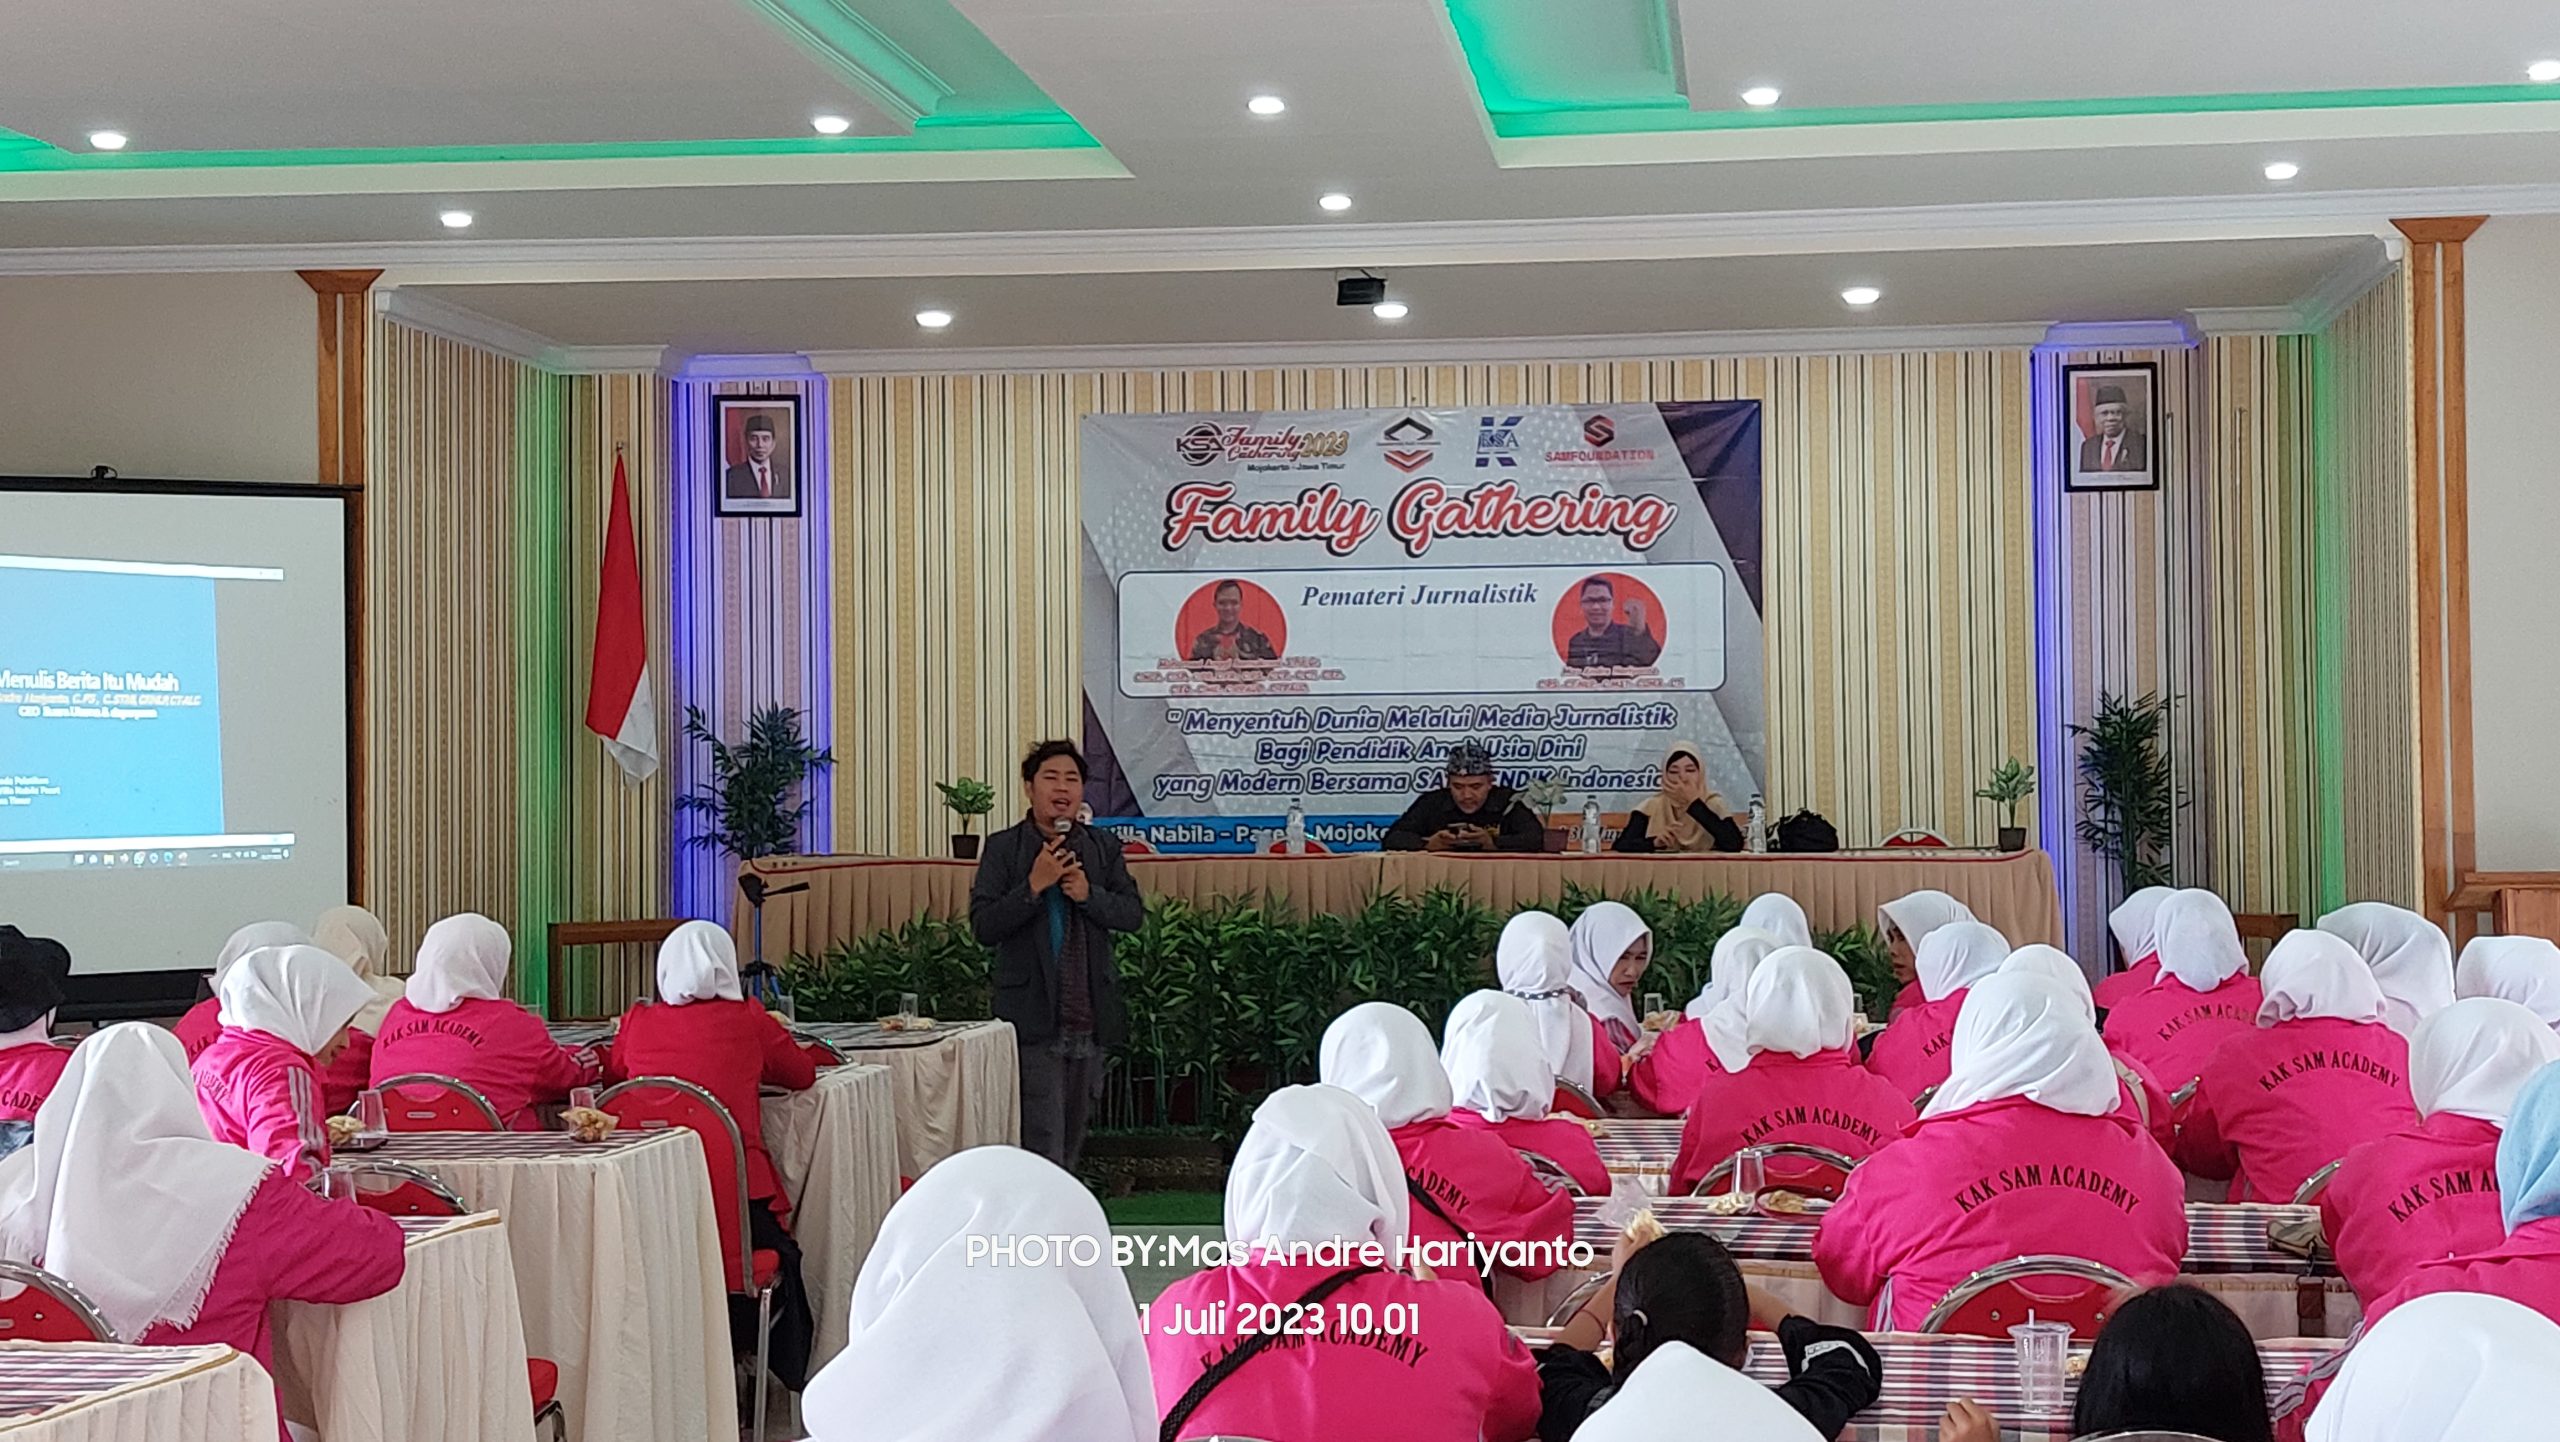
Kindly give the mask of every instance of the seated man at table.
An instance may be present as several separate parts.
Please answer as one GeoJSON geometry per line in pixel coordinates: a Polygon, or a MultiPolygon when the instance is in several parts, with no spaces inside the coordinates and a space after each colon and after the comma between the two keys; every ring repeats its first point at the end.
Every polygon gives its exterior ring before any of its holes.
{"type": "Polygon", "coordinates": [[[1459,742],[1447,752],[1445,787],[1422,794],[1390,827],[1380,845],[1390,851],[1540,852],[1545,849],[1546,835],[1543,821],[1528,807],[1517,804],[1512,790],[1494,784],[1490,751],[1476,742],[1459,742]]]}

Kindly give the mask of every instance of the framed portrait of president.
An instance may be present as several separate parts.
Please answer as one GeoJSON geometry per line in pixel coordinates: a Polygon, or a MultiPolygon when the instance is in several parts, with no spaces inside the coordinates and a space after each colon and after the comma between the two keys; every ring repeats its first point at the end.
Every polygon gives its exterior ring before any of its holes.
{"type": "Polygon", "coordinates": [[[723,517],[798,516],[802,513],[803,461],[800,395],[715,395],[709,398],[710,413],[706,429],[716,514],[723,517]]]}
{"type": "Polygon", "coordinates": [[[2160,488],[2160,411],[2156,363],[2072,364],[2062,370],[2061,443],[2065,489],[2071,491],[2136,491],[2160,488]]]}

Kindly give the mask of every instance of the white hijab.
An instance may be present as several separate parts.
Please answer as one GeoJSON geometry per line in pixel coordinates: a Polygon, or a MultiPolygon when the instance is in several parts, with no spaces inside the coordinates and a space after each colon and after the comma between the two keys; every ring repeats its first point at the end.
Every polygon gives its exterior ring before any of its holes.
{"type": "Polygon", "coordinates": [[[2371,972],[2355,949],[2341,938],[2318,930],[2297,930],[2287,934],[2274,947],[2259,977],[2264,992],[2256,1023],[2262,1027],[2295,1020],[2329,1018],[2368,1023],[2382,1019],[2383,995],[2371,972]]]}
{"type": "Polygon", "coordinates": [[[2454,971],[2454,987],[2458,998],[2495,997],[2520,1003],[2548,1026],[2560,1026],[2560,944],[2535,936],[2480,936],[2466,944],[2454,971]]]}
{"type": "Polygon", "coordinates": [[[1829,955],[1809,947],[1787,946],[1775,950],[1752,971],[1746,994],[1745,1050],[1748,1055],[1774,1051],[1801,1058],[1849,1046],[1854,1038],[1854,989],[1844,969],[1829,955]]]}
{"type": "Polygon", "coordinates": [[[1424,1024],[1402,1005],[1374,1001],[1358,1004],[1335,1019],[1321,1038],[1319,1053],[1320,1081],[1356,1095],[1374,1108],[1387,1129],[1445,1116],[1453,1105],[1453,1090],[1424,1024]]]}
{"type": "Polygon", "coordinates": [[[1230,1244],[1253,1247],[1336,1242],[1379,1248],[1383,1265],[1395,1266],[1410,1231],[1410,1200],[1400,1156],[1372,1107],[1336,1086],[1289,1086],[1273,1092],[1258,1108],[1231,1167],[1224,1201],[1224,1228],[1230,1244]]]}
{"type": "Polygon", "coordinates": [[[1878,906],[1879,930],[1888,933],[1899,932],[1913,948],[1916,957],[1918,947],[1930,932],[1949,924],[1976,920],[1974,915],[1961,901],[1942,891],[1922,889],[1878,906]]]}
{"type": "Polygon", "coordinates": [[[2476,1442],[2550,1435],[2552,1398],[2560,1393],[2560,1325],[2518,1302],[2480,1293],[2445,1292],[2423,1295],[2394,1308],[2367,1329],[2355,1344],[2306,1425],[2306,1442],[2476,1442]]]}
{"type": "Polygon", "coordinates": [[[232,933],[218,953],[210,980],[212,987],[218,992],[221,981],[235,963],[251,951],[263,948],[313,944],[313,938],[299,927],[286,922],[267,921],[248,924],[232,933]]]}
{"type": "Polygon", "coordinates": [[[1496,954],[1498,978],[1503,990],[1528,1004],[1538,1029],[1541,1046],[1560,1081],[1588,1090],[1592,1083],[1592,1039],[1587,1013],[1577,1004],[1570,984],[1571,944],[1569,931],[1561,920],[1543,911],[1529,911],[1516,914],[1501,932],[1496,954]]]}
{"type": "Polygon", "coordinates": [[[2063,985],[2031,975],[1994,975],[1971,988],[1960,1010],[1950,1046],[1950,1075],[1932,1098],[1923,1115],[1933,1117],[2008,1097],[2023,1097],[2059,1112],[2104,1117],[2120,1106],[2119,1077],[2081,998],[2063,985]]]}
{"type": "Polygon", "coordinates": [[[228,970],[218,988],[222,1025],[258,1031],[282,1040],[310,1057],[322,1051],[371,999],[373,993],[342,960],[317,946],[305,944],[263,948],[246,953],[228,970]]]}
{"type": "Polygon", "coordinates": [[[679,925],[661,945],[656,960],[657,983],[661,1001],[672,1006],[709,999],[744,1000],[734,941],[726,930],[708,921],[692,920],[679,925]]]}
{"type": "Polygon", "coordinates": [[[1977,921],[1957,921],[1934,928],[1915,946],[1915,972],[1926,1000],[1940,1001],[1996,972],[2012,950],[2006,938],[1994,928],[1977,921]]]}
{"type": "Polygon", "coordinates": [[[847,1346],[810,1381],[802,1402],[808,1435],[817,1442],[896,1437],[921,1442],[1041,1442],[1069,1438],[1106,1442],[1151,1442],[1159,1431],[1152,1377],[1128,1281],[1113,1261],[1109,1224],[1094,1197],[1070,1175],[1035,1154],[1005,1145],[961,1151],[931,1168],[889,1211],[857,1277],[847,1346]],[[1044,1238],[1049,1260],[1005,1265],[969,1253],[976,1239],[1020,1243],[1044,1238]],[[1082,1266],[1060,1251],[1089,1244],[1098,1260],[1082,1266]],[[956,1343],[976,1377],[965,1381],[954,1374],[956,1343]]]}
{"type": "Polygon", "coordinates": [[[2452,947],[2444,932],[2420,914],[2383,902],[2362,902],[2348,905],[2319,918],[2315,928],[2347,940],[2367,961],[2385,997],[2384,1021],[2406,1036],[2418,1021],[2455,1000],[2452,947]]]}
{"type": "Polygon", "coordinates": [[[1452,1090],[1454,1105],[1473,1110],[1493,1122],[1546,1117],[1555,1093],[1554,1073],[1540,1046],[1535,1021],[1526,1002],[1499,991],[1479,990],[1462,999],[1446,1018],[1440,1061],[1452,1090]]]}
{"type": "Polygon", "coordinates": [[[1608,979],[1611,971],[1635,942],[1650,935],[1650,928],[1632,908],[1615,901],[1600,901],[1586,908],[1571,926],[1570,936],[1573,968],[1569,980],[1591,1014],[1606,1024],[1613,1023],[1632,1034],[1641,1032],[1641,1022],[1630,999],[1618,992],[1608,979]]]}
{"type": "Polygon", "coordinates": [[[2035,976],[2049,981],[2073,993],[2084,1002],[2087,1015],[2094,1025],[2096,1018],[2094,996],[2086,975],[2077,962],[2056,947],[2036,942],[2019,948],[2003,961],[1995,974],[2035,976]]]}
{"type": "Polygon", "coordinates": [[[1764,932],[1778,939],[1780,944],[1811,947],[1813,942],[1806,914],[1800,904],[1783,893],[1763,893],[1744,908],[1736,927],[1764,932]]]}
{"type": "Polygon", "coordinates": [[[1612,1397],[1572,1433],[1577,1442],[1659,1442],[1665,1438],[1699,1435],[1702,1419],[1712,1418],[1715,1436],[1757,1442],[1822,1442],[1822,1434],[1770,1388],[1677,1340],[1650,1351],[1612,1397]]]}
{"type": "Polygon", "coordinates": [[[183,1050],[168,1030],[129,1022],[106,1028],[81,1043],[35,1117],[30,1143],[0,1162],[0,1256],[39,1265],[73,1283],[93,1302],[118,1339],[132,1343],[156,1324],[192,1325],[239,1218],[271,1166],[263,1157],[212,1140],[195,1097],[183,1050]]]}
{"type": "Polygon", "coordinates": [[[312,927],[310,941],[342,959],[375,992],[374,999],[358,1014],[353,1024],[368,1034],[378,1033],[389,1006],[404,995],[403,981],[387,974],[390,945],[387,930],[376,916],[361,906],[342,905],[323,912],[312,927]]]}
{"type": "Polygon", "coordinates": [[[501,998],[511,959],[512,941],[504,926],[476,913],[462,913],[440,920],[429,927],[420,942],[406,990],[407,1002],[418,1011],[435,1014],[450,1012],[465,1000],[495,1000],[501,998]]]}
{"type": "Polygon", "coordinates": [[[2160,906],[2175,893],[2171,887],[2151,886],[2136,890],[2109,914],[2108,924],[2126,968],[2131,968],[2154,956],[2158,946],[2155,925],[2160,906]]]}
{"type": "Polygon", "coordinates": [[[1774,935],[1754,929],[1735,928],[1718,939],[1711,958],[1710,981],[1686,1011],[1700,1022],[1705,1041],[1719,1064],[1728,1072],[1740,1072],[1748,1062],[1748,984],[1757,967],[1785,945],[1774,935]]]}
{"type": "Polygon", "coordinates": [[[2410,1075],[2413,1100],[2421,1118],[2447,1112],[2504,1126],[2518,1091],[2537,1072],[2560,1057],[2560,1036],[2522,1005],[2495,997],[2473,997],[2459,1000],[2420,1023],[2410,1040],[2410,1075]]]}
{"type": "Polygon", "coordinates": [[[2162,902],[2155,922],[2162,982],[2173,978],[2197,992],[2210,992],[2247,970],[2248,960],[2231,911],[2218,895],[2201,889],[2184,889],[2162,902]]]}

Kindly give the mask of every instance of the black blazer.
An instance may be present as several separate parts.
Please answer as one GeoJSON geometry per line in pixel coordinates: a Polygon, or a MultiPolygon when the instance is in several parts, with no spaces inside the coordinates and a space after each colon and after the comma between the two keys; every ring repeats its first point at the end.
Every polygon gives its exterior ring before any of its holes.
{"type": "MultiPolygon", "coordinates": [[[[988,837],[979,861],[970,904],[971,929],[977,940],[995,951],[991,975],[994,1015],[1015,1025],[1022,1045],[1056,1040],[1061,1026],[1058,957],[1049,944],[1048,898],[1032,894],[1028,883],[1034,858],[1045,843],[1028,819],[988,837]]],[[[1097,1042],[1106,1047],[1121,1044],[1129,1028],[1113,955],[1113,933],[1135,931],[1144,922],[1144,906],[1113,835],[1078,823],[1068,832],[1067,845],[1081,860],[1091,888],[1085,902],[1069,904],[1069,926],[1081,927],[1091,971],[1091,998],[1097,1042]]]]}

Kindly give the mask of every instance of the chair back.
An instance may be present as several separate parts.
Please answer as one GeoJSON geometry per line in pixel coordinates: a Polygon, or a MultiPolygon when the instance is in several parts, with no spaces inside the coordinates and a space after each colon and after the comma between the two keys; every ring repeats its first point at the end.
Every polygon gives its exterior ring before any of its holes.
{"type": "Polygon", "coordinates": [[[394,1217],[460,1217],[471,1211],[469,1204],[432,1174],[403,1163],[351,1157],[337,1162],[332,1169],[352,1176],[356,1190],[355,1198],[361,1205],[394,1217]]]}
{"type": "Polygon", "coordinates": [[[1601,1119],[1606,1115],[1597,1099],[1584,1088],[1559,1078],[1550,1109],[1594,1120],[1601,1119]]]}
{"type": "Polygon", "coordinates": [[[1949,847],[1950,843],[1943,836],[1924,828],[1907,828],[1884,839],[1882,849],[1941,849],[1949,847]]]}
{"type": "Polygon", "coordinates": [[[2138,1118],[2146,1130],[2151,1126],[2150,1106],[2142,1076],[2128,1062],[2111,1054],[2111,1062],[2114,1070],[2133,1102],[2138,1118]]]}
{"type": "Polygon", "coordinates": [[[0,1297],[0,1340],[48,1342],[117,1342],[117,1338],[89,1300],[69,1281],[30,1264],[0,1259],[0,1286],[16,1286],[15,1294],[0,1297]]]}
{"type": "Polygon", "coordinates": [[[816,1066],[838,1066],[846,1064],[848,1059],[840,1048],[816,1033],[795,1028],[791,1030],[792,1038],[806,1057],[816,1066]]]}
{"type": "Polygon", "coordinates": [[[2295,1205],[2311,1205],[2328,1186],[2341,1165],[2343,1157],[2325,1165],[2309,1176],[2297,1190],[2292,1200],[2295,1205]]]}
{"type": "Polygon", "coordinates": [[[725,1266],[727,1290],[733,1294],[748,1292],[751,1278],[747,1163],[742,1134],[728,1109],[700,1085],[672,1076],[637,1077],[606,1089],[599,1098],[598,1107],[616,1118],[621,1127],[650,1131],[684,1128],[700,1137],[708,1169],[725,1266]]]}
{"type": "Polygon", "coordinates": [[[2081,1258],[2057,1255],[2038,1255],[2019,1258],[1979,1270],[1952,1289],[1931,1309],[1919,1331],[2005,1339],[2010,1326],[2027,1321],[2031,1312],[2037,1320],[2069,1323],[2074,1339],[2093,1339],[2121,1298],[2140,1289],[2132,1279],[2111,1267],[2081,1258]]]}
{"type": "MultiPolygon", "coordinates": [[[[1805,1143],[1781,1142],[1744,1149],[1757,1152],[1763,1160],[1763,1171],[1767,1186],[1825,1200],[1837,1200],[1858,1160],[1834,1150],[1805,1143]]],[[[1720,1195],[1729,1191],[1739,1152],[1717,1163],[1698,1183],[1691,1195],[1720,1195]]]]}
{"type": "Polygon", "coordinates": [[[429,1073],[411,1073],[388,1078],[373,1088],[383,1094],[386,1129],[393,1132],[496,1132],[506,1129],[493,1104],[479,1090],[456,1078],[429,1073]]]}
{"type": "Polygon", "coordinates": [[[1585,1191],[1562,1165],[1543,1154],[1527,1149],[1518,1149],[1518,1153],[1538,1178],[1551,1192],[1563,1191],[1576,1195],[1584,1195],[1585,1191]]]}

